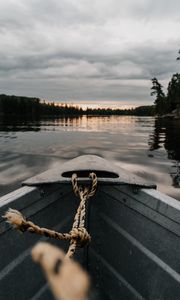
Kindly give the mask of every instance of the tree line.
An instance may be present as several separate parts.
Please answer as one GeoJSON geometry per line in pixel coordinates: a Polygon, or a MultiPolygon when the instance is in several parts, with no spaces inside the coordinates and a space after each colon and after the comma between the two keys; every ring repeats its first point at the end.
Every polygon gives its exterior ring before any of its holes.
{"type": "Polygon", "coordinates": [[[21,96],[13,96],[15,95],[9,96],[10,95],[1,94],[0,97],[0,115],[5,116],[24,117],[37,118],[45,116],[49,116],[70,115],[82,115],[83,109],[77,106],[60,104],[60,105],[53,102],[40,101],[42,100],[38,98],[25,97],[21,96]]]}
{"type": "MultiPolygon", "coordinates": [[[[173,112],[174,110],[177,114],[180,113],[180,73],[175,73],[177,74],[173,74],[168,86],[166,95],[165,92],[164,94],[163,87],[156,77],[152,78],[152,84],[151,91],[152,89],[151,95],[156,97],[154,102],[155,106],[155,113],[158,115],[164,115],[173,112]]],[[[179,57],[178,55],[177,60],[180,60],[180,56],[179,57]]],[[[180,55],[180,51],[179,49],[179,56],[180,55]]]]}
{"type": "Polygon", "coordinates": [[[126,109],[122,109],[100,108],[95,109],[89,108],[87,108],[85,112],[86,115],[122,115],[147,116],[153,116],[154,114],[154,106],[152,105],[150,106],[141,106],[134,108],[126,109]]]}
{"type": "Polygon", "coordinates": [[[80,107],[66,104],[62,104],[51,102],[43,101],[38,98],[34,98],[18,96],[1,94],[0,97],[0,116],[10,116],[15,117],[34,118],[48,117],[71,116],[94,115],[129,115],[146,116],[150,116],[154,114],[154,106],[142,106],[134,108],[128,109],[122,109],[100,108],[94,109],[88,107],[85,111],[80,107]]]}

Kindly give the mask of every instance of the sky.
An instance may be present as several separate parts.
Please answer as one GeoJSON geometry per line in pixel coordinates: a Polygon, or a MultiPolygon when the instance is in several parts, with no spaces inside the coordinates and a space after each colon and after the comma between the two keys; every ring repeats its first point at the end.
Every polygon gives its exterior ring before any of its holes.
{"type": "Polygon", "coordinates": [[[157,0],[37,0],[0,0],[0,93],[30,96],[56,101],[91,105],[96,106],[113,106],[124,107],[153,104],[153,99],[150,95],[151,79],[155,75],[166,88],[172,74],[180,70],[180,62],[176,60],[180,46],[180,0],[157,0]]]}

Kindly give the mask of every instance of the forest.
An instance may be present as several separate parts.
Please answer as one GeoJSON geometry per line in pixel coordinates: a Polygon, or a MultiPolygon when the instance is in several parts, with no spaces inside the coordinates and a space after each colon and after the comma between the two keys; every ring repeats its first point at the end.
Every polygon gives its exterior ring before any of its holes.
{"type": "Polygon", "coordinates": [[[145,116],[149,116],[154,115],[154,106],[142,106],[134,108],[128,109],[122,109],[100,108],[96,109],[88,108],[84,111],[81,107],[65,104],[61,104],[53,102],[49,102],[38,98],[33,98],[27,97],[1,94],[0,97],[0,116],[6,116],[28,118],[33,118],[33,119],[45,117],[51,117],[70,116],[93,115],[130,115],[145,116]]]}
{"type": "MultiPolygon", "coordinates": [[[[152,96],[155,96],[155,102],[154,100],[155,108],[155,114],[160,116],[175,112],[176,115],[180,115],[180,74],[178,73],[174,73],[168,84],[167,90],[166,94],[163,90],[163,87],[156,77],[152,78],[152,82],[151,93],[152,96]]],[[[177,60],[180,60],[180,56],[179,57],[178,55],[177,60]]],[[[179,49],[179,56],[180,55],[180,51],[179,49]]]]}

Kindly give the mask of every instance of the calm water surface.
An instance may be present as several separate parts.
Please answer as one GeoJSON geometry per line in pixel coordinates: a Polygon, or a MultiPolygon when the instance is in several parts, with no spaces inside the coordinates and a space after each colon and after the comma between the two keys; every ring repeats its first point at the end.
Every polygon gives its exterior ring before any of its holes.
{"type": "Polygon", "coordinates": [[[45,120],[33,122],[0,121],[0,196],[19,187],[22,181],[29,177],[53,167],[60,166],[62,162],[80,155],[87,154],[95,154],[110,160],[124,168],[157,184],[159,190],[180,200],[180,121],[164,120],[160,120],[150,117],[135,117],[121,116],[99,117],[88,117],[84,116],[80,118],[64,118],[52,120],[45,120]]]}

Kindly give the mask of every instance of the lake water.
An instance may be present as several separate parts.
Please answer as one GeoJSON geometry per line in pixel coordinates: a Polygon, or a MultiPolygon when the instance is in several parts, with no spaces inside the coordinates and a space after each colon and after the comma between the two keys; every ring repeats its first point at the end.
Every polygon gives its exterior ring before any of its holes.
{"type": "Polygon", "coordinates": [[[5,120],[0,122],[0,196],[19,187],[22,181],[36,174],[56,166],[60,166],[62,162],[80,155],[87,154],[95,154],[114,162],[118,165],[157,184],[159,190],[180,200],[180,121],[165,120],[148,117],[116,116],[104,117],[88,117],[85,116],[76,118],[64,118],[32,122],[5,120]]]}

